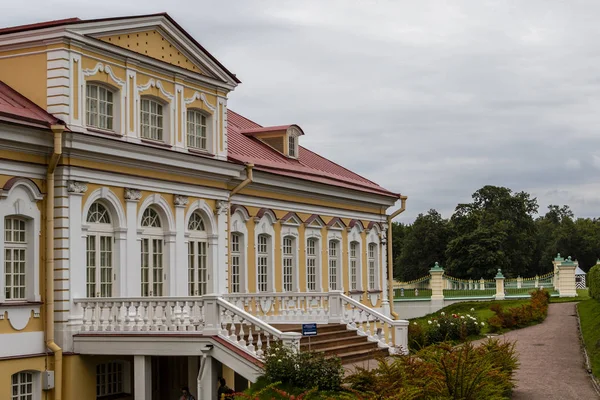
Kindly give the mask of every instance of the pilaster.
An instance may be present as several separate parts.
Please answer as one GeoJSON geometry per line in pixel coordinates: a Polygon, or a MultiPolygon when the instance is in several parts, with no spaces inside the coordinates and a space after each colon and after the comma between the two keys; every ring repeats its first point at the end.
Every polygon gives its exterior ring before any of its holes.
{"type": "Polygon", "coordinates": [[[127,255],[126,272],[125,276],[127,281],[125,284],[127,291],[121,295],[125,297],[139,297],[141,294],[141,271],[140,258],[141,244],[138,240],[137,235],[137,213],[138,203],[141,198],[141,191],[137,189],[126,188],[124,195],[126,202],[127,239],[128,247],[127,255]]]}

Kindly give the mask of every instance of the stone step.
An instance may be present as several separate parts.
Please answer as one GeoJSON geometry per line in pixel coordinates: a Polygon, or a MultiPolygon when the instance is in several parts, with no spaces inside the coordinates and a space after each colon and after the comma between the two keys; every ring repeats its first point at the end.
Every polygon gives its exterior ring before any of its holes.
{"type": "MultiPolygon", "coordinates": [[[[354,334],[351,336],[340,338],[334,338],[316,341],[315,342],[316,337],[310,337],[310,351],[319,351],[330,348],[333,346],[345,346],[365,342],[365,337],[358,336],[354,332],[350,332],[354,334]]],[[[309,351],[309,342],[308,338],[303,338],[301,341],[301,349],[305,351],[309,351]]]]}
{"type": "Polygon", "coordinates": [[[368,353],[379,349],[377,343],[373,342],[364,341],[364,342],[347,345],[342,345],[329,347],[325,349],[318,351],[327,356],[336,356],[341,358],[347,354],[368,353]]]}

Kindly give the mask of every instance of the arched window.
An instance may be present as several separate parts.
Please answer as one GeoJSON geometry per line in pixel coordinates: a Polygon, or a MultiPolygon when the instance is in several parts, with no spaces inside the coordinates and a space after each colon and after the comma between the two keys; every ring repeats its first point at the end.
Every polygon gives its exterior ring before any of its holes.
{"type": "Polygon", "coordinates": [[[12,395],[11,400],[32,400],[38,398],[34,385],[34,374],[30,372],[19,372],[12,375],[11,382],[11,393],[12,395]]]}
{"type": "Polygon", "coordinates": [[[86,119],[87,125],[98,128],[108,130],[114,130],[114,113],[115,105],[113,99],[114,95],[112,91],[104,86],[91,83],[86,84],[86,119]]]}
{"type": "Polygon", "coordinates": [[[356,241],[352,241],[350,244],[349,260],[350,262],[350,290],[358,290],[359,286],[358,279],[359,281],[360,257],[360,244],[356,241]]]}
{"type": "Polygon", "coordinates": [[[187,143],[188,147],[204,150],[208,150],[208,117],[202,112],[195,110],[187,110],[187,143]]]}
{"type": "Polygon", "coordinates": [[[258,235],[257,252],[257,283],[259,292],[267,292],[269,289],[269,281],[268,279],[270,267],[271,251],[271,237],[264,234],[258,235]]]}
{"type": "Polygon", "coordinates": [[[104,205],[97,201],[91,205],[87,215],[87,223],[89,224],[88,235],[86,241],[86,297],[112,297],[113,269],[113,251],[114,235],[110,215],[107,209],[104,205]]]}
{"type": "Polygon", "coordinates": [[[143,214],[141,223],[143,230],[141,242],[141,296],[163,296],[163,279],[164,235],[162,228],[162,221],[157,211],[151,207],[147,207],[143,214]]]}
{"type": "Polygon", "coordinates": [[[188,245],[188,293],[190,296],[197,295],[203,295],[207,293],[207,236],[204,221],[199,211],[194,211],[191,216],[188,225],[189,234],[190,234],[188,245]]]}
{"type": "Polygon", "coordinates": [[[307,291],[316,291],[318,286],[317,285],[318,274],[319,250],[319,244],[318,239],[314,238],[309,238],[307,241],[306,253],[307,273],[307,291]]]}
{"type": "Polygon", "coordinates": [[[370,243],[368,246],[368,262],[369,286],[369,290],[373,290],[377,289],[377,243],[370,243]]]}
{"type": "Polygon", "coordinates": [[[232,293],[239,293],[241,290],[241,280],[242,246],[243,236],[239,233],[232,233],[231,236],[231,289],[230,289],[232,293]]]}
{"type": "Polygon", "coordinates": [[[6,300],[26,300],[26,267],[28,243],[27,238],[27,224],[25,219],[19,217],[11,216],[5,218],[5,235],[4,239],[5,251],[5,296],[6,300]]]}
{"type": "Polygon", "coordinates": [[[328,252],[329,258],[329,290],[338,290],[339,287],[341,287],[339,270],[340,266],[340,245],[339,241],[335,240],[329,240],[329,248],[328,252]]]}
{"type": "Polygon", "coordinates": [[[163,105],[159,102],[150,98],[141,98],[140,117],[140,125],[141,137],[147,139],[158,141],[164,141],[164,137],[163,133],[164,129],[164,122],[163,105]]]}
{"type": "Polygon", "coordinates": [[[294,280],[296,266],[295,255],[296,251],[295,247],[295,238],[293,237],[287,236],[283,238],[283,291],[290,292],[294,290],[295,284],[294,280]]]}

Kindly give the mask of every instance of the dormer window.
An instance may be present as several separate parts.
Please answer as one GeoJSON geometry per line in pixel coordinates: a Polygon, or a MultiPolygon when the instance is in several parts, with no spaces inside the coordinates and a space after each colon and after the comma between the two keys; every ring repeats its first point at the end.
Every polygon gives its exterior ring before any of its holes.
{"type": "Polygon", "coordinates": [[[114,111],[113,92],[105,87],[97,84],[86,84],[86,113],[87,125],[96,128],[108,130],[113,130],[114,123],[114,111]]]}
{"type": "Polygon", "coordinates": [[[297,153],[296,149],[297,145],[297,141],[295,136],[290,135],[288,138],[288,153],[289,157],[295,158],[297,157],[297,153]]]}
{"type": "Polygon", "coordinates": [[[193,148],[203,150],[208,150],[207,123],[208,117],[204,114],[195,110],[187,110],[187,146],[193,148]]]}
{"type": "Polygon", "coordinates": [[[297,125],[280,125],[282,126],[262,127],[242,130],[242,134],[256,138],[276,151],[287,157],[297,159],[299,155],[299,149],[298,140],[299,136],[304,135],[302,129],[297,125]]]}
{"type": "Polygon", "coordinates": [[[163,105],[157,101],[147,98],[141,98],[141,137],[147,139],[158,141],[164,141],[163,129],[164,125],[163,110],[163,105]]]}

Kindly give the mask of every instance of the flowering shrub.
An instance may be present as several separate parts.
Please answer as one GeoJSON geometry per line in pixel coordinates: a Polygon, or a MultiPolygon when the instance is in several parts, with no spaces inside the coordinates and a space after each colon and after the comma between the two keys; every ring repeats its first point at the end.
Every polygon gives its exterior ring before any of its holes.
{"type": "Polygon", "coordinates": [[[502,329],[515,329],[525,327],[545,320],[547,313],[550,295],[546,290],[537,290],[531,293],[531,299],[529,303],[518,307],[514,307],[504,310],[500,304],[494,304],[490,309],[496,314],[488,320],[491,332],[496,332],[502,329]]]}
{"type": "MultiPolygon", "coordinates": [[[[446,315],[446,312],[441,312],[427,321],[427,325],[421,325],[415,322],[409,325],[409,347],[416,349],[429,345],[446,341],[463,341],[472,336],[479,335],[485,323],[478,321],[476,317],[470,314],[463,315],[459,313],[446,315]]],[[[475,310],[471,309],[472,313],[475,310]]]]}

